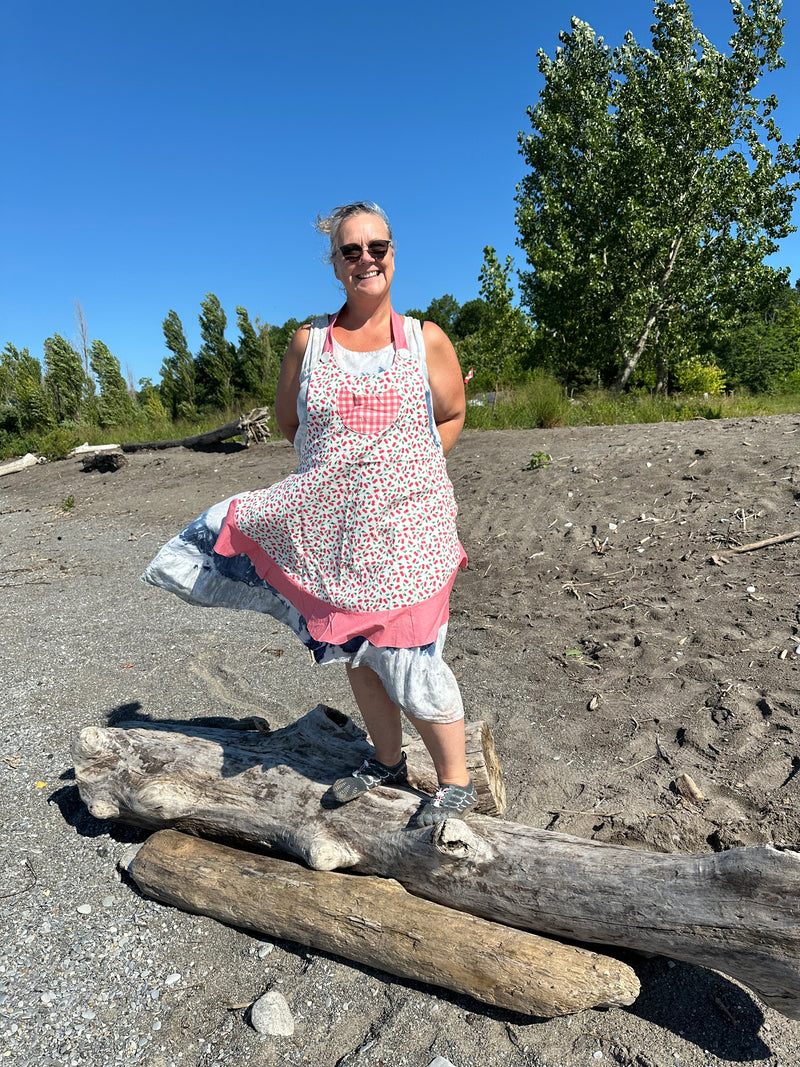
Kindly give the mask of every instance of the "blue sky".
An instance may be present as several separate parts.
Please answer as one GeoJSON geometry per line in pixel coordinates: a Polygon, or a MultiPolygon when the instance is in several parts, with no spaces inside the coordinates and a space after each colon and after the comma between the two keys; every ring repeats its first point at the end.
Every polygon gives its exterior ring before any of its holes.
{"type": "MultiPolygon", "coordinates": [[[[653,5],[647,0],[570,0],[567,5],[518,0],[421,2],[356,7],[316,2],[276,4],[261,0],[116,0],[11,0],[5,5],[0,59],[2,163],[0,173],[0,348],[7,340],[41,358],[43,340],[54,333],[76,338],[75,301],[81,302],[92,338],[103,340],[134,377],[157,377],[165,351],[160,323],[171,308],[179,313],[193,351],[200,345],[197,317],[205,292],[217,293],[235,330],[235,305],[271,323],[338,308],[339,292],[312,224],[316,214],[351,199],[373,198],[388,210],[398,244],[393,304],[401,312],[449,291],[462,303],[478,295],[478,275],[486,243],[524,266],[515,244],[514,193],[524,170],[516,140],[541,86],[535,54],[540,47],[552,54],[573,13],[588,22],[613,47],[627,29],[649,44],[653,5]]],[[[784,52],[788,68],[768,77],[758,94],[775,91],[780,99],[778,122],[789,141],[800,135],[800,34],[790,16],[784,52]]],[[[720,48],[733,28],[728,0],[693,0],[694,21],[720,48]]],[[[793,234],[774,261],[800,275],[800,238],[793,234]]]]}

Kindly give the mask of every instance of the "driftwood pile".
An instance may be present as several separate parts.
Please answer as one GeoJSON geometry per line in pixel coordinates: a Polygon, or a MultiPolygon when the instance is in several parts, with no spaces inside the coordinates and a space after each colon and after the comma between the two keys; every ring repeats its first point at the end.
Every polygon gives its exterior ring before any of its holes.
{"type": "MultiPolygon", "coordinates": [[[[631,1004],[639,991],[633,970],[615,959],[526,932],[534,931],[573,941],[643,950],[714,968],[742,981],[773,1007],[796,1020],[800,1012],[800,854],[760,846],[703,856],[653,854],[535,829],[498,819],[506,799],[489,729],[478,724],[469,731],[469,762],[480,793],[479,814],[424,829],[413,822],[421,798],[406,789],[376,789],[350,805],[337,806],[330,793],[331,781],[355,766],[368,749],[363,733],[339,713],[321,706],[283,730],[219,730],[178,723],[176,727],[85,728],[72,746],[79,793],[95,817],[118,819],[161,830],[147,841],[131,864],[130,874],[144,892],[168,904],[338,954],[398,975],[434,982],[506,1008],[538,1016],[562,1015],[592,1006],[631,1004]],[[305,867],[259,853],[273,849],[301,861],[305,867]]],[[[407,748],[412,786],[429,792],[434,786],[433,769],[422,745],[407,748]]]]}

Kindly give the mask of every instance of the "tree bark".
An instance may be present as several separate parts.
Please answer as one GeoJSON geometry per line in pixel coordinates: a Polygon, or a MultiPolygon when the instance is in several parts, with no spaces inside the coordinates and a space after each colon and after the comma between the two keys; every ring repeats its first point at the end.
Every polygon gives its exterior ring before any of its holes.
{"type": "Polygon", "coordinates": [[[662,855],[594,842],[476,815],[466,823],[453,818],[433,829],[413,825],[418,799],[401,790],[376,789],[349,805],[335,807],[328,786],[350,763],[358,747],[347,741],[347,728],[318,708],[289,727],[267,735],[221,736],[187,727],[193,737],[159,730],[85,728],[72,749],[80,794],[95,817],[121,819],[155,827],[172,827],[252,845],[278,848],[322,871],[348,867],[355,872],[396,878],[413,894],[499,922],[574,940],[654,952],[722,971],[749,986],[771,1006],[794,1019],[800,1019],[800,854],[765,845],[700,856],[662,855]],[[352,751],[343,769],[343,749],[352,751]]]}
{"type": "Polygon", "coordinates": [[[286,860],[261,856],[166,830],[151,836],[134,858],[129,872],[142,892],[166,904],[262,934],[303,944],[395,975],[465,993],[485,1003],[529,1015],[550,1018],[590,1008],[633,1004],[640,986],[632,969],[616,960],[468,915],[408,894],[394,879],[312,871],[286,860]]]}

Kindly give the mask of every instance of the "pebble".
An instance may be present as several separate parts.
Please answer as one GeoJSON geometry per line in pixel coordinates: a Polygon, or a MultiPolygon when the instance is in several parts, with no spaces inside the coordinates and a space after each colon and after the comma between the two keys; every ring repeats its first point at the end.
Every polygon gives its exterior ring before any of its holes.
{"type": "Polygon", "coordinates": [[[78,913],[83,915],[87,915],[91,913],[92,909],[90,904],[81,904],[76,909],[78,913]]]}
{"type": "Polygon", "coordinates": [[[598,1060],[602,1059],[603,1057],[603,1052],[600,1050],[598,1050],[593,1053],[593,1059],[598,1060]]]}
{"type": "Polygon", "coordinates": [[[181,979],[181,975],[178,973],[171,973],[165,980],[164,984],[167,986],[172,986],[178,983],[181,979]]]}
{"type": "Polygon", "coordinates": [[[115,902],[115,898],[109,894],[108,896],[104,897],[101,903],[102,907],[107,908],[113,906],[115,902]]]}
{"type": "Polygon", "coordinates": [[[294,1032],[294,1021],[288,1005],[282,994],[276,990],[270,990],[252,1004],[250,1011],[250,1023],[258,1033],[274,1036],[292,1036],[294,1032]]]}
{"type": "Polygon", "coordinates": [[[268,955],[274,950],[274,944],[263,944],[258,950],[258,955],[259,959],[264,959],[268,955]]]}
{"type": "Polygon", "coordinates": [[[756,591],[755,586],[749,585],[746,590],[749,593],[753,593],[756,591]]]}
{"type": "Polygon", "coordinates": [[[428,1065],[428,1067],[456,1067],[450,1061],[440,1056],[436,1056],[428,1065]]]}

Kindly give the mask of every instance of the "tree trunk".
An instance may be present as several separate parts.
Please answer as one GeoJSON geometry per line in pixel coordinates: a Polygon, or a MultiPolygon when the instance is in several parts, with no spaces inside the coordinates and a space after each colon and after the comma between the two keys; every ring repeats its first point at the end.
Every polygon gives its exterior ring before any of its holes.
{"type": "Polygon", "coordinates": [[[245,445],[252,439],[259,442],[268,439],[271,433],[268,428],[269,408],[258,408],[216,429],[200,434],[180,439],[143,442],[132,442],[121,444],[123,452],[134,452],[144,450],[162,450],[175,447],[196,448],[207,448],[238,435],[243,436],[245,445]]]}
{"type": "Polygon", "coordinates": [[[261,856],[166,830],[151,836],[134,858],[129,871],[141,892],[164,903],[262,934],[295,942],[406,978],[447,988],[501,1008],[548,1018],[591,1008],[632,1004],[639,992],[639,982],[631,968],[611,958],[468,915],[408,894],[396,880],[312,871],[283,859],[261,856]]]}
{"type": "Polygon", "coordinates": [[[327,786],[351,764],[359,746],[346,737],[347,728],[318,708],[290,726],[268,735],[205,731],[186,725],[187,735],[162,730],[85,728],[73,746],[77,785],[92,814],[157,827],[172,826],[205,835],[283,850],[318,870],[349,868],[356,872],[396,878],[412,893],[495,921],[574,940],[654,952],[725,972],[749,986],[776,1010],[800,1020],[800,854],[765,845],[700,856],[662,855],[594,842],[476,815],[466,823],[453,818],[433,829],[413,825],[418,799],[401,790],[376,789],[348,805],[336,806],[327,786]]]}

